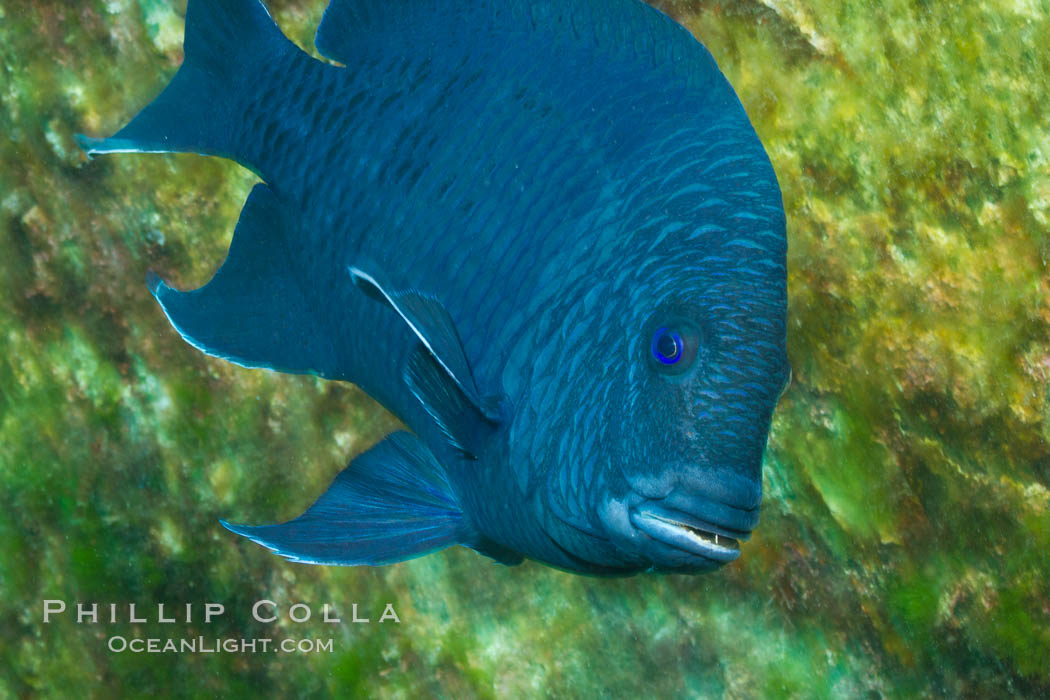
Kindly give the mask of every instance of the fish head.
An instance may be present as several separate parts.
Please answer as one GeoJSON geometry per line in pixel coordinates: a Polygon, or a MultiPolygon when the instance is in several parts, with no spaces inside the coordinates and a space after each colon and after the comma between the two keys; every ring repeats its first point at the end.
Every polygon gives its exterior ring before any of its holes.
{"type": "Polygon", "coordinates": [[[548,379],[561,395],[556,409],[550,400],[546,410],[558,413],[558,427],[547,454],[546,504],[554,515],[549,534],[563,550],[584,561],[656,571],[699,572],[716,569],[740,556],[740,545],[757,525],[762,491],[761,466],[773,411],[791,376],[786,351],[786,229],[779,188],[761,145],[751,161],[723,169],[719,176],[678,181],[667,193],[653,196],[640,213],[633,211],[622,216],[620,259],[589,279],[590,291],[576,294],[581,301],[565,311],[563,329],[549,336],[568,340],[560,350],[567,370],[548,379]],[[695,191],[694,207],[675,206],[682,191],[695,191]],[[750,167],[749,177],[732,177],[740,167],[750,167]]]}
{"type": "Polygon", "coordinates": [[[651,569],[701,571],[717,568],[740,556],[740,542],[749,538],[758,521],[762,490],[762,461],[773,410],[790,377],[784,337],[784,300],[775,293],[776,282],[747,282],[733,274],[703,275],[704,287],[690,285],[680,262],[669,259],[659,278],[680,280],[665,294],[653,293],[655,303],[647,318],[635,315],[626,352],[632,367],[621,415],[625,430],[620,442],[611,444],[604,462],[611,473],[606,491],[595,501],[596,515],[611,543],[629,555],[647,560],[651,569]]]}

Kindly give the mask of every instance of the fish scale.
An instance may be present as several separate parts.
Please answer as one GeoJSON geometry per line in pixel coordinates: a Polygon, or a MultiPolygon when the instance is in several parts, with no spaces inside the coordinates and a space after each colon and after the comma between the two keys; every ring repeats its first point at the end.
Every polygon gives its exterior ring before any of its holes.
{"type": "Polygon", "coordinates": [[[110,140],[82,139],[89,153],[186,150],[234,158],[263,176],[244,206],[226,262],[202,289],[180,293],[152,276],[149,287],[181,336],[204,352],[241,364],[352,381],[402,419],[412,432],[393,434],[351,462],[326,493],[300,517],[281,525],[226,527],[295,561],[352,565],[398,562],[457,542],[508,565],[527,556],[571,571],[607,575],[653,570],[707,572],[729,560],[652,509],[685,508],[684,520],[725,530],[726,497],[751,509],[770,416],[786,372],[784,218],[775,174],[737,99],[707,51],[676,23],[636,0],[332,0],[314,42],[338,66],[315,61],[284,39],[258,0],[189,0],[184,64],[162,94],[110,140]],[[654,353],[669,342],[688,344],[666,368],[654,353]],[[670,327],[680,339],[656,341],[670,327]]]}

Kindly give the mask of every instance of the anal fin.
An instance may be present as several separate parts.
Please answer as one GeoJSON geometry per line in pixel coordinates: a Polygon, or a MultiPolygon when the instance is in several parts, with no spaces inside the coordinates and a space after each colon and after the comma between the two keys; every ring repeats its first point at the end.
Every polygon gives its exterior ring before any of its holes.
{"type": "Polygon", "coordinates": [[[246,367],[259,367],[288,372],[335,377],[335,360],[332,344],[306,298],[293,266],[287,220],[275,195],[266,185],[258,184],[252,191],[241,213],[226,260],[208,284],[197,290],[182,292],[174,290],[152,273],[148,285],[173,326],[191,344],[206,353],[246,367]]]}
{"type": "Polygon", "coordinates": [[[482,555],[492,559],[496,562],[508,566],[516,566],[521,564],[524,560],[524,556],[517,552],[492,541],[487,539],[479,539],[477,543],[467,545],[472,549],[482,555]]]}
{"type": "Polygon", "coordinates": [[[254,527],[221,523],[227,528],[293,561],[329,565],[379,565],[407,560],[451,545],[476,539],[471,533],[441,466],[423,444],[411,434],[397,431],[355,459],[336,478],[325,493],[302,515],[284,524],[254,527]]]}

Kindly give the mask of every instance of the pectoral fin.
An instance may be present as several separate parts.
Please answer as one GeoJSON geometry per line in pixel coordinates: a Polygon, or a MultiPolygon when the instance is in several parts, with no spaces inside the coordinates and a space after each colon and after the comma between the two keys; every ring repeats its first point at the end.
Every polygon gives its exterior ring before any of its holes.
{"type": "Polygon", "coordinates": [[[468,458],[474,458],[484,435],[499,423],[499,397],[482,395],[477,387],[458,333],[450,315],[441,303],[431,295],[414,290],[400,291],[383,282],[376,271],[366,272],[362,267],[350,266],[349,270],[352,280],[365,294],[395,310],[419,340],[418,346],[410,352],[402,370],[402,376],[409,389],[435,421],[452,445],[463,452],[468,458]]]}
{"type": "Polygon", "coordinates": [[[458,386],[450,380],[444,369],[422,345],[418,345],[410,354],[401,375],[409,389],[442,431],[449,443],[459,450],[468,458],[475,459],[483,436],[492,427],[492,422],[485,418],[466,398],[458,386]]]}
{"type": "Polygon", "coordinates": [[[487,418],[496,419],[493,407],[483,400],[476,385],[458,333],[451,317],[442,304],[431,295],[415,290],[395,290],[380,280],[377,271],[367,271],[352,265],[348,270],[354,282],[372,297],[386,303],[400,315],[426,348],[472,404],[487,418]]]}

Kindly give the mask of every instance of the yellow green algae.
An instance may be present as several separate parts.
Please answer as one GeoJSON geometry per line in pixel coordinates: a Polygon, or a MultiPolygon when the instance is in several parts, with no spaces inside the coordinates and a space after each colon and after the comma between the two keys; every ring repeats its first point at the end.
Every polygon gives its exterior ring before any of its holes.
{"type": "MultiPolygon", "coordinates": [[[[151,267],[184,288],[204,283],[221,260],[253,176],[225,162],[193,156],[114,156],[85,161],[72,134],[108,135],[158,92],[180,63],[184,0],[7,1],[0,4],[0,332],[5,349],[0,358],[0,697],[66,697],[77,688],[96,696],[344,696],[770,697],[1033,696],[1050,694],[1050,402],[1050,115],[1050,5],[1045,0],[889,1],[735,0],[661,3],[709,46],[748,110],[780,176],[789,223],[790,354],[795,376],[774,421],[766,462],[763,521],[738,562],[715,574],[605,580],[576,577],[534,564],[504,568],[459,548],[384,569],[322,568],[291,564],[219,528],[218,518],[255,522],[293,517],[312,501],[347,460],[395,426],[393,419],[351,386],[243,369],[204,356],[177,338],[146,290],[144,272],[151,267]],[[334,639],[331,652],[154,654],[108,651],[110,636],[334,639]],[[71,613],[42,624],[43,599],[140,605],[147,623],[77,624],[71,613]],[[158,624],[156,603],[197,605],[192,623],[158,624]],[[270,625],[252,620],[253,601],[277,601],[283,619],[270,625]],[[310,623],[289,622],[288,607],[301,600],[315,610],[310,623]],[[208,625],[200,619],[204,602],[223,602],[227,613],[208,625]],[[319,622],[324,602],[341,612],[342,625],[319,622]],[[401,624],[376,622],[387,602],[394,603],[401,624]],[[373,623],[349,623],[353,602],[373,623]]],[[[307,48],[324,6],[319,0],[270,1],[283,30],[307,48]]]]}

